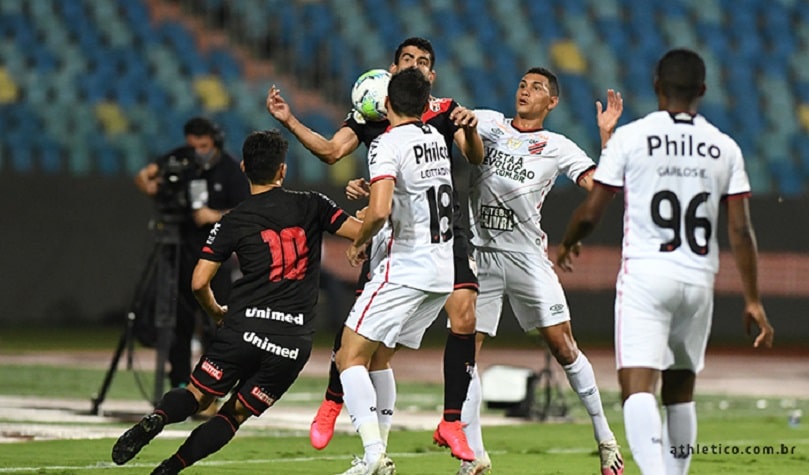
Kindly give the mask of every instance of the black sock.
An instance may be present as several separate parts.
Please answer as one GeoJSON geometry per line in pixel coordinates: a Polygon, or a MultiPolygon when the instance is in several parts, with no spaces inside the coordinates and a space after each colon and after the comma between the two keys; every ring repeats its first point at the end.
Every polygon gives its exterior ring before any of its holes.
{"type": "Polygon", "coordinates": [[[341,325],[336,334],[333,349],[329,372],[329,377],[328,386],[325,395],[325,399],[341,404],[343,403],[343,387],[340,378],[340,373],[334,361],[336,353],[341,348],[341,341],[343,333],[344,325],[341,325]]]}
{"type": "Polygon", "coordinates": [[[173,458],[179,458],[185,468],[187,467],[224,447],[234,436],[239,427],[239,425],[233,417],[220,411],[217,415],[194,429],[186,440],[176,453],[173,458]]]}
{"type": "Polygon", "coordinates": [[[176,388],[165,393],[163,397],[156,407],[155,412],[162,415],[166,424],[174,423],[183,421],[197,412],[199,406],[193,394],[189,391],[185,389],[176,388]]]}
{"type": "Polygon", "coordinates": [[[460,420],[462,405],[466,398],[470,379],[470,369],[475,365],[475,334],[457,334],[450,331],[447,337],[444,354],[444,420],[451,422],[460,420]]]}

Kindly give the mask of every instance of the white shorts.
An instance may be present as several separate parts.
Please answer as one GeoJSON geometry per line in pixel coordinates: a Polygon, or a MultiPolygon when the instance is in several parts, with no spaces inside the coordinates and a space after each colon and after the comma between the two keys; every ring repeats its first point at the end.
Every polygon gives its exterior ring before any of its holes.
{"type": "Polygon", "coordinates": [[[370,340],[380,342],[391,349],[401,345],[415,349],[419,348],[424,333],[435,320],[450,294],[425,291],[393,283],[372,280],[366,283],[361,294],[357,298],[346,320],[345,325],[370,340]]]}
{"type": "Polygon", "coordinates": [[[476,308],[476,330],[495,337],[501,316],[504,296],[508,296],[509,302],[521,328],[525,331],[552,326],[570,320],[570,314],[565,295],[551,262],[545,256],[505,251],[494,251],[475,249],[475,259],[478,269],[479,291],[476,308]]]}
{"type": "Polygon", "coordinates": [[[687,369],[697,373],[703,368],[705,351],[710,332],[713,309],[713,288],[689,284],[659,275],[619,273],[616,287],[615,320],[616,368],[637,367],[652,368],[660,370],[673,369],[687,369]]]}

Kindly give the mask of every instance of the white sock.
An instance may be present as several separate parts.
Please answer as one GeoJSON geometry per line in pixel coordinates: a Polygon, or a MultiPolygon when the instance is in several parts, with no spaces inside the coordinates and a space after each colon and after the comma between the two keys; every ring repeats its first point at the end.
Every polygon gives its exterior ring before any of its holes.
{"type": "Polygon", "coordinates": [[[655,396],[650,393],[636,393],[629,396],[624,403],[623,410],[626,436],[634,459],[643,475],[660,475],[665,473],[663,458],[662,433],[662,423],[655,396]]]}
{"type": "Polygon", "coordinates": [[[591,418],[595,439],[599,443],[614,439],[614,435],[610,428],[604,413],[599,390],[597,386],[593,369],[591,364],[583,352],[580,351],[578,356],[574,362],[563,367],[570,385],[576,392],[591,418]]]}
{"type": "Polygon", "coordinates": [[[397,393],[396,384],[393,369],[389,368],[384,370],[373,371],[369,373],[370,378],[376,392],[377,412],[377,416],[382,440],[387,448],[388,437],[392,423],[397,393]]]}
{"type": "Polygon", "coordinates": [[[664,458],[667,475],[686,475],[689,468],[692,454],[691,449],[695,446],[697,430],[697,419],[695,402],[691,402],[674,404],[665,406],[666,416],[663,427],[664,444],[664,458]]]}
{"type": "Polygon", "coordinates": [[[477,365],[473,369],[466,399],[462,405],[461,420],[465,424],[464,431],[469,445],[475,453],[476,458],[480,458],[484,456],[485,452],[482,436],[482,428],[480,418],[480,414],[482,399],[482,394],[481,383],[477,369],[477,365]]]}
{"type": "Polygon", "coordinates": [[[351,417],[353,423],[362,440],[365,451],[365,459],[366,463],[372,463],[386,450],[380,432],[376,409],[376,393],[368,372],[364,366],[359,365],[350,367],[340,373],[340,379],[344,389],[344,403],[351,417]]]}

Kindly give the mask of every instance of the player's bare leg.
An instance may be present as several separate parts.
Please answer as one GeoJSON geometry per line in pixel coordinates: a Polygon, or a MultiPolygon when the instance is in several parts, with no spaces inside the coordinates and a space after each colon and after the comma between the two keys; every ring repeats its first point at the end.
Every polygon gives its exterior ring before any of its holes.
{"type": "Polygon", "coordinates": [[[623,473],[623,460],[617,443],[605,416],[599,390],[597,386],[592,366],[586,356],[579,350],[573,337],[570,322],[568,321],[538,329],[554,357],[563,368],[571,386],[577,394],[590,416],[594,431],[594,435],[599,447],[602,474],[617,475],[623,473]]]}
{"type": "Polygon", "coordinates": [[[452,455],[462,460],[473,460],[476,456],[468,443],[461,420],[462,407],[466,398],[475,361],[475,305],[477,293],[474,289],[462,288],[453,291],[444,306],[450,320],[450,329],[445,347],[443,363],[444,367],[444,411],[442,420],[433,435],[434,442],[441,446],[450,448],[452,455]]]}
{"type": "Polygon", "coordinates": [[[684,475],[688,473],[691,459],[690,449],[696,443],[697,427],[697,417],[695,403],[693,399],[696,375],[692,370],[664,370],[662,374],[662,386],[661,390],[662,400],[665,411],[662,430],[663,438],[664,460],[667,475],[684,475]]]}

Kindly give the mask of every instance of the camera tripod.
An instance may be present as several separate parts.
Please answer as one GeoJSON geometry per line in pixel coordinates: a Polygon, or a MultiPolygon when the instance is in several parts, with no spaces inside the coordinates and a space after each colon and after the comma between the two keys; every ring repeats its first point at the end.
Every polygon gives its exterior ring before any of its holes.
{"type": "Polygon", "coordinates": [[[152,405],[156,405],[162,397],[164,390],[165,369],[176,323],[178,280],[182,240],[179,227],[184,218],[180,216],[168,215],[161,215],[153,224],[155,235],[155,243],[146,266],[136,287],[134,297],[126,317],[125,328],[119,340],[108,370],[98,393],[92,400],[91,414],[99,414],[99,407],[103,402],[125,349],[127,353],[127,369],[131,370],[135,339],[135,325],[138,318],[154,317],[156,360],[152,405]],[[152,287],[154,292],[154,309],[145,308],[151,301],[148,294],[152,287]]]}

